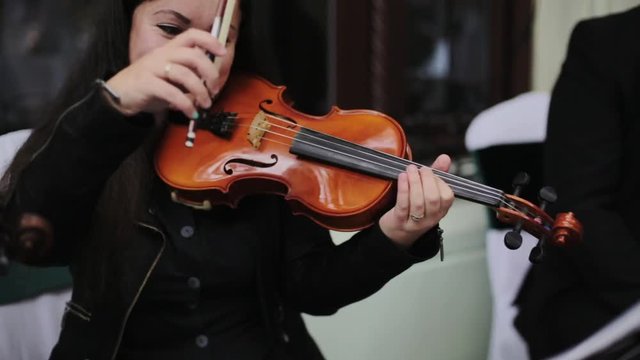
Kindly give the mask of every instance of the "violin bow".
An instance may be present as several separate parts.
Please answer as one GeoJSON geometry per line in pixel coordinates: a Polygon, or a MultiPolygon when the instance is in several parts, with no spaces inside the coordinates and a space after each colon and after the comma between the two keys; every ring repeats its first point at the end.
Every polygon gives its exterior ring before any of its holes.
{"type": "MultiPolygon", "coordinates": [[[[219,4],[218,10],[215,18],[213,24],[211,31],[212,36],[216,37],[221,44],[226,44],[227,39],[233,15],[235,8],[236,0],[221,0],[219,4]],[[222,14],[222,18],[220,17],[222,14]]],[[[215,65],[217,62],[217,57],[214,63],[215,65]]]]}
{"type": "MultiPolygon", "coordinates": [[[[210,32],[212,36],[216,37],[221,44],[226,44],[227,39],[236,4],[236,0],[220,0],[214,18],[212,27],[210,32]]],[[[195,133],[196,125],[196,119],[191,119],[189,123],[188,131],[185,143],[186,147],[192,148],[195,144],[196,132],[195,133]]],[[[216,68],[220,66],[218,58],[208,54],[216,68]]]]}

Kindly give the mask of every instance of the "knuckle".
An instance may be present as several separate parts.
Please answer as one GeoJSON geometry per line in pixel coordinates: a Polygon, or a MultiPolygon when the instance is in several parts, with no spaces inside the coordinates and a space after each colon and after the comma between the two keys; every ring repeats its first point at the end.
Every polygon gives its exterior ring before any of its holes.
{"type": "Polygon", "coordinates": [[[447,205],[451,205],[455,199],[453,192],[449,191],[449,193],[448,191],[444,197],[444,200],[449,204],[447,205]]]}
{"type": "Polygon", "coordinates": [[[193,28],[189,28],[176,36],[174,39],[175,40],[189,39],[192,38],[194,33],[193,28]]]}
{"type": "Polygon", "coordinates": [[[432,196],[428,196],[426,199],[426,201],[427,205],[431,207],[440,205],[441,201],[440,197],[432,196]]]}
{"type": "Polygon", "coordinates": [[[432,172],[431,168],[430,168],[426,166],[422,166],[419,170],[421,173],[426,174],[431,174],[432,172]]]}
{"type": "Polygon", "coordinates": [[[446,193],[445,199],[450,203],[452,203],[455,199],[454,193],[450,190],[446,193]]]}
{"type": "Polygon", "coordinates": [[[197,28],[193,27],[192,27],[188,29],[184,33],[189,36],[198,36],[200,32],[197,28]]]}
{"type": "Polygon", "coordinates": [[[185,74],[185,80],[186,84],[185,85],[189,86],[189,89],[197,94],[201,91],[199,86],[199,82],[197,78],[192,73],[190,74],[185,74]]]}
{"type": "Polygon", "coordinates": [[[407,213],[409,209],[409,208],[408,204],[402,203],[398,203],[396,206],[397,211],[404,213],[407,213]]]}
{"type": "Polygon", "coordinates": [[[224,45],[221,44],[217,38],[211,36],[208,40],[209,41],[209,45],[210,47],[215,49],[218,51],[220,51],[222,49],[224,49],[224,45]]]}
{"type": "Polygon", "coordinates": [[[165,73],[167,74],[167,75],[173,78],[179,79],[183,78],[184,75],[183,70],[181,67],[182,66],[172,66],[170,71],[165,73]]]}
{"type": "Polygon", "coordinates": [[[199,49],[192,47],[185,49],[186,56],[189,61],[193,63],[203,55],[202,51],[199,50],[199,49]]]}
{"type": "Polygon", "coordinates": [[[189,112],[191,112],[195,111],[195,107],[192,102],[187,96],[183,94],[183,95],[179,97],[179,100],[181,108],[185,109],[189,112]]]}

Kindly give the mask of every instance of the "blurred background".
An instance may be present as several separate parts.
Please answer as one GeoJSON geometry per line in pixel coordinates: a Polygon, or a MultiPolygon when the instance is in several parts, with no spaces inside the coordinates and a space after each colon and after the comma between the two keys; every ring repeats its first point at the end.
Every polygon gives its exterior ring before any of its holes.
{"type": "MultiPolygon", "coordinates": [[[[282,78],[298,108],[309,113],[324,114],[334,105],[344,109],[375,109],[394,117],[405,128],[416,161],[428,164],[440,153],[449,153],[454,159],[453,173],[476,180],[483,180],[474,155],[465,145],[465,135],[472,120],[483,111],[523,93],[532,92],[548,93],[553,86],[565,54],[570,31],[578,20],[619,11],[640,4],[639,0],[360,0],[277,0],[281,9],[277,23],[277,60],[283,69],[282,78]]],[[[486,255],[485,233],[491,222],[487,210],[477,205],[457,200],[442,226],[445,230],[445,261],[432,260],[416,266],[392,281],[376,295],[325,318],[307,317],[308,326],[328,359],[487,359],[495,294],[491,290],[489,269],[492,259],[486,255]]],[[[94,2],[75,0],[0,0],[0,134],[39,125],[45,108],[88,43],[94,2]]],[[[0,294],[34,281],[36,270],[28,270],[33,276],[9,283],[0,278],[0,294]]],[[[489,185],[508,191],[514,174],[505,170],[500,181],[489,185]]],[[[333,233],[337,243],[349,234],[333,233]]]]}

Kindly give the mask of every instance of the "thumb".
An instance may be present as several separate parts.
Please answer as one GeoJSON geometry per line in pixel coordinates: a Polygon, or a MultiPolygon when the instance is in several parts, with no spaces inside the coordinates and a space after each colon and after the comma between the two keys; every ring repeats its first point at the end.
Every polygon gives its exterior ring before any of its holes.
{"type": "Polygon", "coordinates": [[[448,155],[444,154],[441,154],[436,158],[431,167],[439,170],[447,172],[449,170],[451,163],[451,159],[448,155]]]}

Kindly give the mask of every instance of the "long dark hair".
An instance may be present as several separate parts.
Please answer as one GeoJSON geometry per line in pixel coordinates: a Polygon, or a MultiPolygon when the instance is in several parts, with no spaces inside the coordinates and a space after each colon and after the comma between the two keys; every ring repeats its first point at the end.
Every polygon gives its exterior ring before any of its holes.
{"type": "Polygon", "coordinates": [[[54,101],[43,113],[46,117],[34,130],[32,134],[20,150],[3,178],[2,196],[10,195],[8,189],[15,179],[15,175],[21,172],[28,162],[34,152],[43,145],[51,133],[58,117],[65,109],[86,95],[96,78],[104,78],[126,65],[128,57],[128,32],[131,26],[131,19],[127,16],[132,14],[134,8],[141,0],[116,0],[104,2],[100,9],[95,8],[92,12],[106,16],[100,16],[100,24],[94,28],[93,39],[85,54],[70,73],[63,87],[54,101]],[[125,8],[129,9],[130,13],[125,14],[125,8]]]}
{"type": "MultiPolygon", "coordinates": [[[[28,165],[35,152],[43,146],[51,135],[61,113],[87,95],[92,89],[95,79],[107,79],[128,65],[128,42],[133,12],[143,0],[114,0],[103,2],[94,9],[92,16],[97,16],[98,20],[91,36],[93,40],[76,66],[71,72],[59,94],[48,110],[42,112],[47,117],[32,133],[16,155],[0,183],[0,205],[6,204],[9,200],[22,172],[28,165]]],[[[152,175],[146,150],[144,147],[130,155],[108,181],[96,209],[92,227],[92,232],[82,247],[92,249],[79,258],[92,264],[91,270],[93,274],[74,274],[74,281],[82,282],[92,278],[99,280],[94,284],[95,296],[102,294],[113,277],[106,274],[118,276],[112,269],[107,270],[118,252],[121,244],[113,240],[122,240],[130,234],[132,230],[129,224],[146,196],[144,184],[152,175]]]]}
{"type": "MultiPolygon", "coordinates": [[[[89,272],[78,273],[73,270],[75,284],[91,291],[88,296],[107,301],[106,294],[119,294],[123,286],[127,286],[127,264],[131,258],[135,258],[135,252],[129,251],[128,245],[132,242],[136,228],[135,221],[148,205],[150,184],[154,181],[154,173],[151,163],[155,136],[150,136],[149,141],[128,157],[112,175],[106,184],[94,213],[91,232],[80,246],[80,256],[75,256],[74,265],[89,272]],[[77,261],[85,262],[92,266],[85,266],[77,261]]],[[[111,0],[102,3],[96,12],[98,19],[89,47],[77,66],[71,73],[52,107],[43,113],[47,114],[47,119],[37,127],[19,151],[0,182],[0,207],[8,202],[22,172],[28,165],[34,153],[43,146],[54,130],[59,115],[91,91],[95,79],[108,79],[129,64],[128,46],[133,14],[137,6],[145,0],[111,0]]],[[[278,62],[271,48],[274,41],[273,25],[270,21],[275,2],[265,0],[257,1],[241,0],[240,4],[243,17],[234,65],[235,70],[250,71],[276,81],[281,79],[278,62]],[[260,54],[260,61],[256,63],[254,54],[260,54]]]]}

